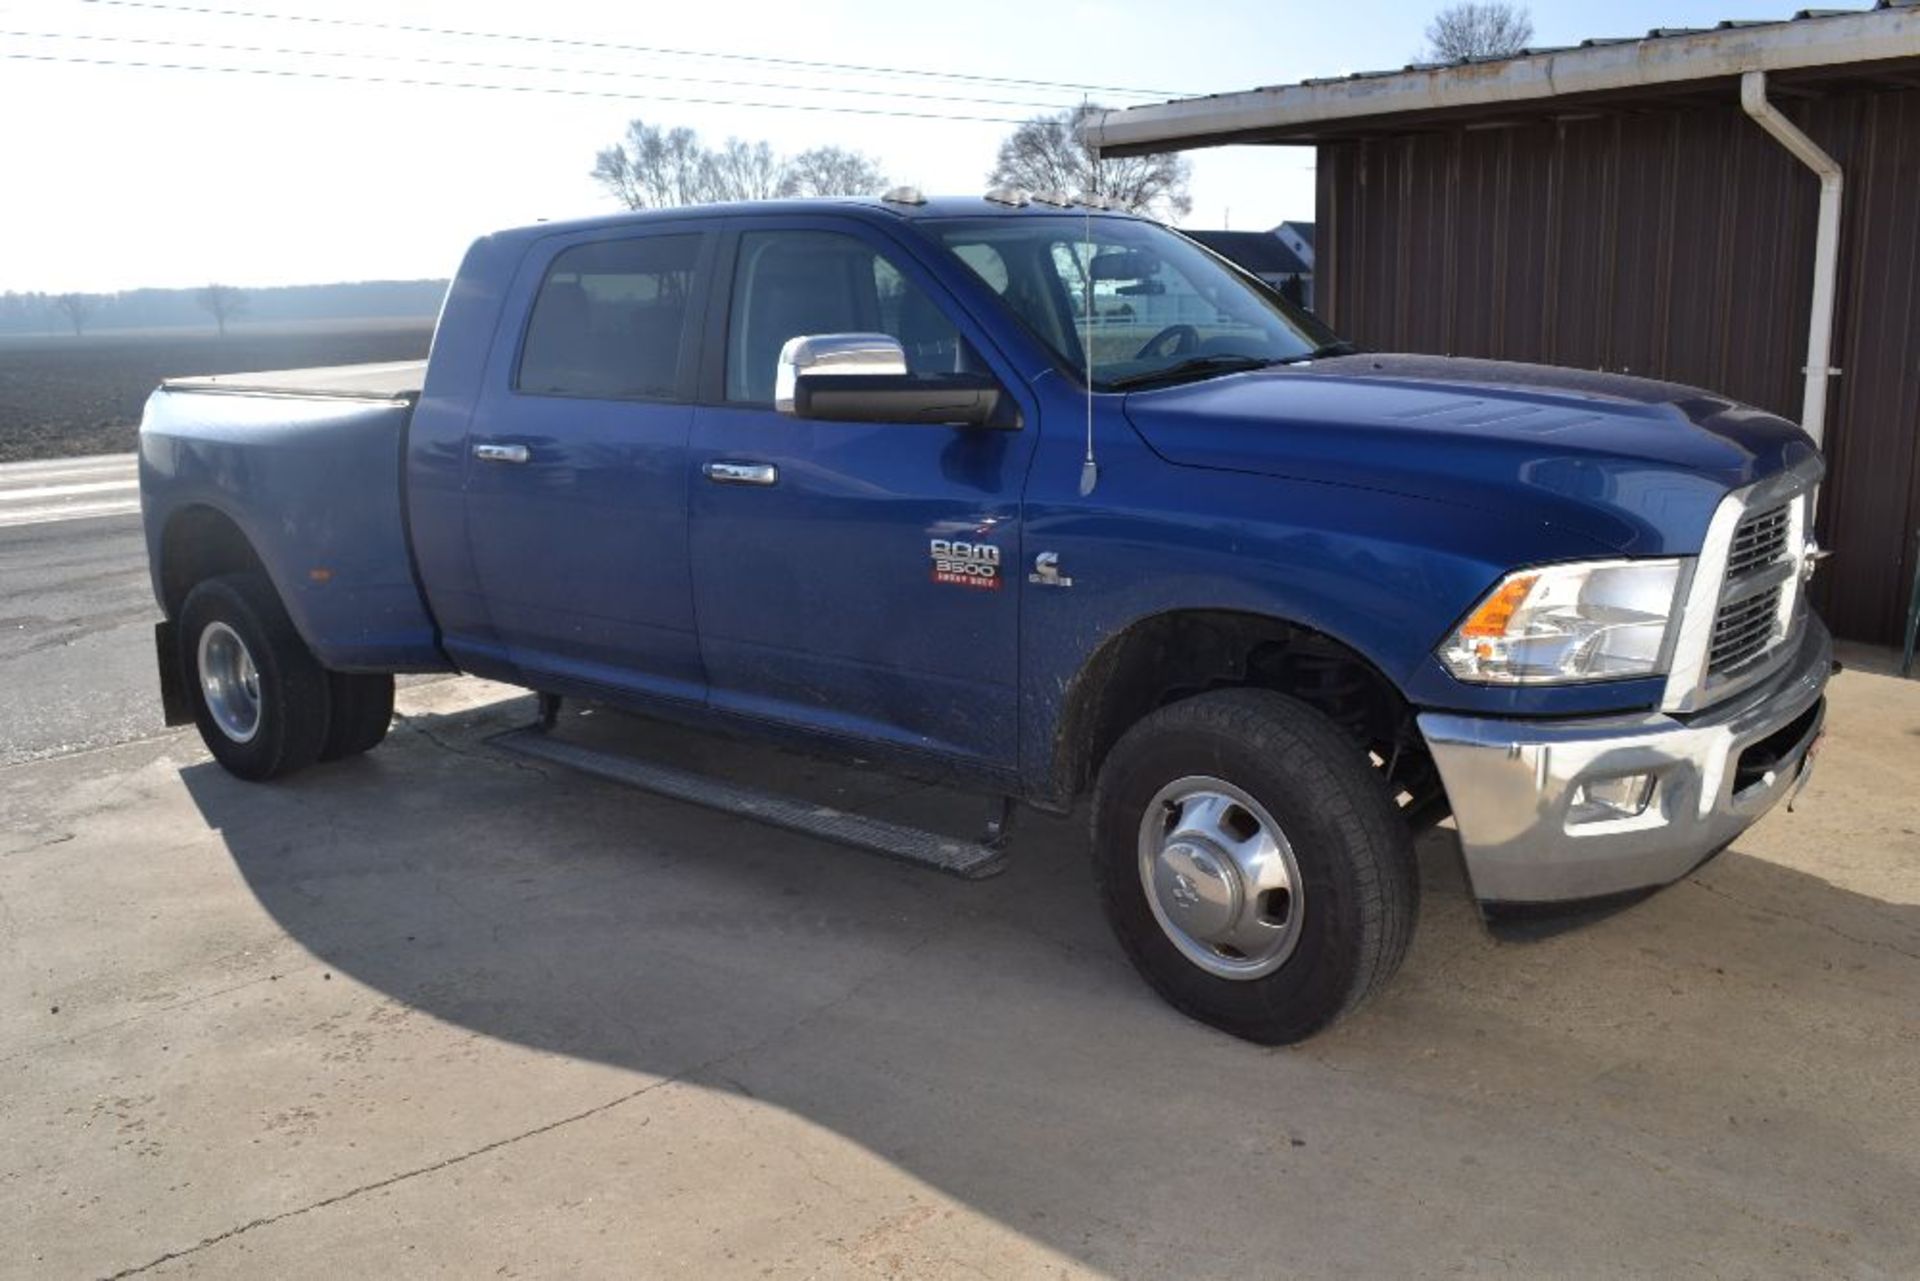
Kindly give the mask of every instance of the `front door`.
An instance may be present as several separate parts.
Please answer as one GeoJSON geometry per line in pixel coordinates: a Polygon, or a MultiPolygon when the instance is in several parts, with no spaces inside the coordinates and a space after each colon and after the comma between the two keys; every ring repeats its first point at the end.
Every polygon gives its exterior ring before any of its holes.
{"type": "Polygon", "coordinates": [[[468,657],[492,659],[536,687],[578,685],[697,701],[704,697],[688,563],[686,465],[700,308],[712,234],[670,229],[562,241],[535,257],[504,311],[529,320],[501,332],[468,437],[468,525],[475,573],[492,623],[493,654],[468,657]]]}
{"type": "Polygon", "coordinates": [[[777,356],[787,339],[804,334],[880,332],[901,340],[912,372],[991,371],[1011,393],[1023,390],[988,358],[984,338],[918,263],[864,228],[810,219],[793,225],[752,223],[734,242],[726,322],[721,402],[697,410],[692,441],[691,539],[700,640],[714,706],[759,717],[1008,768],[1015,764],[1021,490],[1037,427],[1027,402],[1019,430],[808,421],[777,413],[772,406],[777,356]]]}

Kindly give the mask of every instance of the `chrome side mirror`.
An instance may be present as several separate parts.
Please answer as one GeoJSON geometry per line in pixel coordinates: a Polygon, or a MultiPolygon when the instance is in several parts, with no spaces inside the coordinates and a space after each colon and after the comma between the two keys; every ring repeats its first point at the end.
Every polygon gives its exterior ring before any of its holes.
{"type": "Polygon", "coordinates": [[[866,332],[799,336],[787,340],[778,356],[774,404],[776,411],[790,415],[796,415],[796,391],[800,379],[819,375],[904,376],[909,372],[903,347],[894,337],[866,332]]]}
{"type": "Polygon", "coordinates": [[[1022,424],[1018,406],[990,373],[966,372],[916,376],[909,372],[903,347],[896,339],[882,334],[851,333],[795,337],[785,343],[778,361],[775,392],[775,410],[790,417],[819,421],[909,425],[920,424],[1017,431],[1022,424]]]}

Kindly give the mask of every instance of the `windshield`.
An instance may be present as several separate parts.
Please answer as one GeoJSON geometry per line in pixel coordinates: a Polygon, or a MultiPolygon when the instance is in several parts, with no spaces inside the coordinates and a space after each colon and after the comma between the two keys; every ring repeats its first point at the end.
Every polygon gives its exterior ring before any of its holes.
{"type": "Polygon", "coordinates": [[[1090,348],[1095,390],[1117,390],[1302,359],[1347,348],[1324,325],[1255,278],[1239,272],[1194,243],[1158,224],[1133,219],[1001,218],[930,221],[921,225],[983,279],[1067,367],[1083,377],[1090,348]]]}

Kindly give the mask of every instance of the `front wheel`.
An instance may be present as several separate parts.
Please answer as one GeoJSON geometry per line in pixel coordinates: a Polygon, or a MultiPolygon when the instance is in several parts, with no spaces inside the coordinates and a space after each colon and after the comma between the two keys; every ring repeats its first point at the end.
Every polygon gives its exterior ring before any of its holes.
{"type": "Polygon", "coordinates": [[[1272,691],[1241,689],[1204,694],[1160,709],[1139,722],[1116,744],[1102,768],[1094,804],[1094,865],[1105,912],[1125,952],[1149,983],[1184,1014],[1264,1045],[1296,1042],[1327,1026],[1386,984],[1406,953],[1417,907],[1418,879],[1407,828],[1366,758],[1340,729],[1307,705],[1272,691]]]}
{"type": "Polygon", "coordinates": [[[272,586],[262,573],[244,572],[212,578],[195,585],[183,604],[179,621],[181,671],[185,673],[196,724],[209,751],[230,773],[253,782],[276,778],[315,763],[328,740],[332,709],[327,674],[300,638],[272,586]]]}

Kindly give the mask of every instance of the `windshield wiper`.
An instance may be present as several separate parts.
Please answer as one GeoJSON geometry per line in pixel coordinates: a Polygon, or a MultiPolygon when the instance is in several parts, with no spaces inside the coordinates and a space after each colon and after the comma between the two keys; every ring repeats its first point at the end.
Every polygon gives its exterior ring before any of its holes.
{"type": "Polygon", "coordinates": [[[1299,355],[1283,358],[1270,363],[1277,364],[1287,364],[1300,363],[1316,359],[1336,357],[1357,354],[1360,349],[1354,344],[1344,340],[1336,340],[1299,355]]]}
{"type": "Polygon", "coordinates": [[[1120,376],[1107,382],[1107,390],[1122,390],[1144,386],[1162,381],[1205,377],[1215,374],[1264,368],[1280,362],[1270,358],[1227,354],[1209,354],[1189,358],[1162,368],[1120,376]]]}

